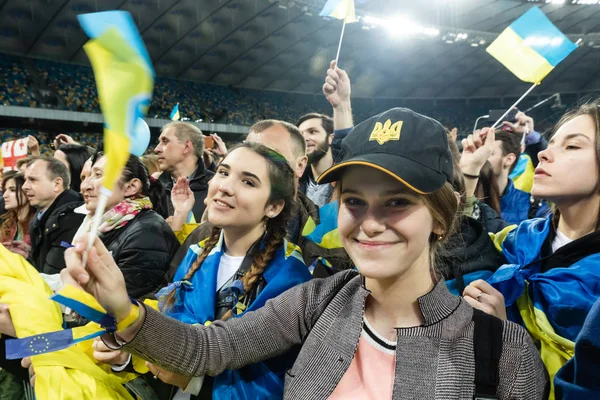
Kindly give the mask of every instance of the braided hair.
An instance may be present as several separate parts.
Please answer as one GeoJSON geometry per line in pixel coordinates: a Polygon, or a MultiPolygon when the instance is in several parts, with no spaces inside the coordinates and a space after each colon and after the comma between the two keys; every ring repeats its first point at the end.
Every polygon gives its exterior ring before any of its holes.
{"type": "MultiPolygon", "coordinates": [[[[246,148],[263,157],[267,161],[271,192],[266,205],[284,201],[284,206],[281,212],[274,218],[265,218],[265,224],[264,247],[261,251],[256,253],[249,271],[241,278],[245,293],[249,293],[257,284],[269,263],[283,243],[287,234],[287,228],[291,220],[293,210],[295,206],[295,200],[297,188],[294,171],[283,156],[267,147],[257,143],[245,142],[232,148],[230,153],[240,148],[246,148]]],[[[201,253],[185,275],[183,280],[190,280],[218,242],[221,232],[220,228],[214,227],[209,238],[206,242],[201,253]]],[[[166,307],[171,307],[175,301],[175,290],[166,299],[166,307]]],[[[224,315],[223,319],[228,319],[233,315],[231,310],[224,315]]]]}

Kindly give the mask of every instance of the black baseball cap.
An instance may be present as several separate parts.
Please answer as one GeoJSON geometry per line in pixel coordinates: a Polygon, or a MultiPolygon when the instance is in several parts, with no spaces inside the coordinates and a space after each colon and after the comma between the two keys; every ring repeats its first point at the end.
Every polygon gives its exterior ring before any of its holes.
{"type": "Polygon", "coordinates": [[[345,168],[354,165],[362,165],[372,167],[387,173],[419,194],[426,194],[438,190],[447,182],[453,183],[453,164],[446,129],[437,121],[405,108],[394,108],[370,118],[355,127],[342,142],[343,160],[325,171],[318,179],[318,183],[330,183],[340,179],[345,168]]]}

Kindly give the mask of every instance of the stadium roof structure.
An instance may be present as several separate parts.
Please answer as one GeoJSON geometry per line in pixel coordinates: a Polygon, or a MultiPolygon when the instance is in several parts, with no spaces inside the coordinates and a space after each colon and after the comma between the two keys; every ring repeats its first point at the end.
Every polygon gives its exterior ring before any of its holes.
{"type": "MultiPolygon", "coordinates": [[[[82,45],[88,40],[76,21],[76,14],[118,9],[131,13],[142,35],[159,76],[253,89],[311,93],[320,93],[324,75],[330,60],[335,57],[342,21],[317,16],[324,0],[0,0],[0,52],[80,64],[88,64],[82,45]]],[[[409,98],[465,98],[518,96],[528,87],[484,51],[487,45],[509,24],[534,5],[539,6],[558,27],[573,40],[583,38],[583,44],[545,79],[538,93],[574,93],[600,91],[600,6],[589,0],[356,0],[357,15],[361,18],[359,22],[347,25],[339,65],[351,73],[354,95],[366,97],[409,98]]]]}

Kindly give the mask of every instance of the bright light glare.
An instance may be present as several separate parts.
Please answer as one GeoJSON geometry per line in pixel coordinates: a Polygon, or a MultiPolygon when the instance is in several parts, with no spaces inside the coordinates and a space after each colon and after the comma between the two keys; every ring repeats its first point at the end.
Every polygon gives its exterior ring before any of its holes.
{"type": "Polygon", "coordinates": [[[388,30],[389,34],[395,37],[411,36],[415,35],[438,36],[440,33],[439,29],[431,27],[426,27],[421,25],[408,16],[399,15],[385,19],[371,16],[365,16],[362,20],[365,24],[382,27],[388,30]]]}
{"type": "Polygon", "coordinates": [[[563,43],[564,39],[560,37],[554,37],[554,38],[543,36],[532,36],[525,39],[524,43],[529,46],[539,47],[546,46],[558,47],[563,43]]]}
{"type": "Polygon", "coordinates": [[[565,0],[546,0],[546,3],[557,4],[564,4],[565,2],[565,0]]]}

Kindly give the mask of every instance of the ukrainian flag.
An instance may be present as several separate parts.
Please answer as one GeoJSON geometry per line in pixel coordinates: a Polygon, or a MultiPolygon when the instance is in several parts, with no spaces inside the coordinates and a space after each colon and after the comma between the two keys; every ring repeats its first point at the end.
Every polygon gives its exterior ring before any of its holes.
{"type": "Polygon", "coordinates": [[[330,16],[339,19],[344,19],[346,23],[356,22],[354,0],[328,0],[324,7],[319,15],[322,16],[330,16]]]}
{"type": "Polygon", "coordinates": [[[148,54],[129,12],[119,11],[104,12],[78,15],[79,23],[90,39],[84,46],[94,71],[100,104],[104,120],[104,149],[107,161],[104,173],[103,188],[110,193],[129,157],[132,142],[132,135],[137,119],[145,116],[151,100],[155,74],[148,54]]]}
{"type": "Polygon", "coordinates": [[[176,121],[180,120],[179,107],[179,103],[177,103],[173,109],[170,115],[170,119],[174,121],[176,121]]]}
{"type": "Polygon", "coordinates": [[[538,7],[533,7],[502,32],[499,37],[485,50],[490,54],[520,79],[526,82],[538,83],[575,49],[577,45],[569,40],[561,31],[557,29],[538,7]]]}

